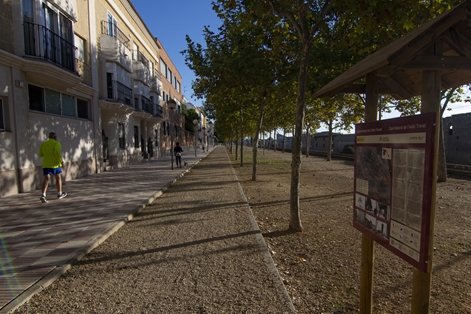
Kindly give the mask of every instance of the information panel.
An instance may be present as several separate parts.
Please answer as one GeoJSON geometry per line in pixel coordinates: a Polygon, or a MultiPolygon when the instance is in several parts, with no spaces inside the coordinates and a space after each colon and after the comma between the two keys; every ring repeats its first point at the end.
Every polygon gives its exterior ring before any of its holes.
{"type": "Polygon", "coordinates": [[[435,113],[428,113],[414,116],[359,124],[355,126],[355,154],[354,201],[353,224],[355,228],[408,262],[423,272],[427,271],[430,224],[430,219],[433,160],[435,129],[435,113]]]}

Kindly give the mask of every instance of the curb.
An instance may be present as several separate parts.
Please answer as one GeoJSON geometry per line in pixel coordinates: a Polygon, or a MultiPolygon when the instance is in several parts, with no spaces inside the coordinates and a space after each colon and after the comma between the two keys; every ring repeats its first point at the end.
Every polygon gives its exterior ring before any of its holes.
{"type": "Polygon", "coordinates": [[[247,209],[247,213],[250,221],[254,230],[256,231],[255,236],[259,245],[261,251],[264,256],[266,262],[269,269],[273,275],[273,278],[272,278],[277,290],[279,300],[286,305],[286,307],[290,309],[290,312],[282,312],[285,313],[296,313],[296,310],[293,304],[288,292],[286,288],[270,253],[267,245],[259,228],[249,204],[241,186],[238,178],[233,167],[226,149],[225,151],[231,165],[232,173],[236,177],[238,186],[239,192],[243,199],[246,205],[247,209]]]}

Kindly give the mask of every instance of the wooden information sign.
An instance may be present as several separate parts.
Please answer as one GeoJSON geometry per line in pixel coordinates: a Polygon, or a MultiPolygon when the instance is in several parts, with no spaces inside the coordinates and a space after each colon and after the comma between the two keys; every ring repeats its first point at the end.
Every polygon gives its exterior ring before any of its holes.
{"type": "Polygon", "coordinates": [[[426,273],[428,260],[432,190],[433,157],[435,141],[435,112],[413,116],[365,123],[356,125],[355,132],[355,160],[353,226],[370,238],[422,271],[426,273]]]}

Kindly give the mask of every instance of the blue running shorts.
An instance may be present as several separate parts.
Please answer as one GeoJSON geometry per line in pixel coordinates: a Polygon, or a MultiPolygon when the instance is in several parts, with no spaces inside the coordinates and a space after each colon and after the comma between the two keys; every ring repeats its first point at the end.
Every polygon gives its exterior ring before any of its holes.
{"type": "Polygon", "coordinates": [[[56,175],[62,173],[62,169],[59,167],[57,168],[43,168],[43,175],[56,175]]]}

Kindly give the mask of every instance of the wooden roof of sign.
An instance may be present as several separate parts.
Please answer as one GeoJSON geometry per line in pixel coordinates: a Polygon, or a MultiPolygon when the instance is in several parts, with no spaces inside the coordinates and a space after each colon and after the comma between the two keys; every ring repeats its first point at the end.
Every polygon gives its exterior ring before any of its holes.
{"type": "Polygon", "coordinates": [[[314,94],[315,98],[331,97],[339,93],[351,93],[362,94],[366,92],[366,86],[364,82],[359,82],[369,73],[374,72],[379,80],[379,94],[390,94],[397,99],[408,99],[414,96],[421,95],[423,70],[442,70],[442,79],[441,86],[443,90],[471,83],[471,0],[466,0],[453,8],[382,48],[356,64],[314,94]],[[443,48],[442,57],[426,55],[425,50],[437,41],[443,41],[443,48]]]}

